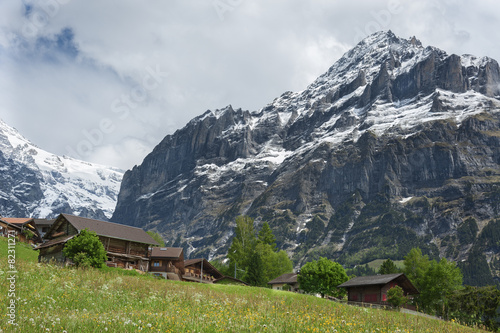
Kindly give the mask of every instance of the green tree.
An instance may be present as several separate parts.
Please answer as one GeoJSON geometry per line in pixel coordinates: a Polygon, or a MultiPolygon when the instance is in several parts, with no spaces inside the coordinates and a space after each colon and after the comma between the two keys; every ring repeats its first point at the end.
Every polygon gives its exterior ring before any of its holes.
{"type": "Polygon", "coordinates": [[[391,305],[395,307],[400,308],[408,302],[408,300],[404,293],[403,289],[399,286],[394,286],[388,290],[387,295],[388,299],[387,300],[391,305]]]}
{"type": "Polygon", "coordinates": [[[256,250],[261,258],[261,264],[263,269],[263,273],[265,282],[263,286],[266,286],[268,281],[276,278],[285,273],[290,273],[293,269],[293,265],[286,252],[282,250],[278,252],[273,251],[272,247],[269,245],[260,243],[256,246],[256,250]]]}
{"type": "Polygon", "coordinates": [[[261,229],[258,234],[258,239],[261,243],[270,245],[273,251],[277,250],[276,249],[276,239],[268,223],[264,222],[261,229]]]}
{"type": "Polygon", "coordinates": [[[251,253],[249,260],[249,265],[247,271],[246,278],[246,282],[253,286],[265,286],[266,282],[267,282],[264,273],[263,263],[262,259],[262,255],[260,254],[258,248],[251,253]]]}
{"type": "Polygon", "coordinates": [[[275,238],[267,222],[264,222],[263,226],[256,237],[253,223],[253,219],[247,216],[238,216],[236,219],[235,235],[228,251],[228,256],[229,260],[228,269],[232,275],[237,271],[237,277],[252,285],[259,286],[266,286],[267,282],[281,275],[292,271],[293,265],[285,251],[276,252],[276,243],[275,238]]]}
{"type": "Polygon", "coordinates": [[[147,235],[148,234],[158,243],[160,247],[165,247],[165,242],[160,234],[156,232],[151,231],[147,231],[147,235]]]}
{"type": "Polygon", "coordinates": [[[301,289],[308,293],[319,293],[323,297],[327,295],[333,296],[339,298],[344,297],[345,291],[337,287],[339,285],[347,281],[348,279],[347,275],[343,267],[338,263],[331,261],[321,256],[319,260],[306,263],[301,269],[298,277],[298,281],[301,289]]]}
{"type": "Polygon", "coordinates": [[[63,254],[74,262],[78,267],[82,266],[83,267],[90,266],[98,268],[102,266],[108,258],[104,247],[96,233],[83,228],[79,234],[67,242],[63,250],[63,254]]]}
{"type": "Polygon", "coordinates": [[[404,272],[405,274],[415,286],[419,291],[421,288],[421,283],[429,267],[430,263],[429,259],[427,255],[422,255],[420,248],[413,248],[405,258],[404,261],[404,272]]]}
{"type": "Polygon", "coordinates": [[[379,270],[379,274],[390,274],[399,273],[399,270],[395,264],[391,259],[387,259],[387,260],[383,262],[379,270]]]}
{"type": "Polygon", "coordinates": [[[460,270],[454,262],[449,262],[444,258],[437,262],[434,260],[430,263],[429,267],[420,283],[421,288],[419,299],[425,311],[442,315],[448,301],[448,298],[457,290],[462,287],[462,274],[460,270]]]}
{"type": "Polygon", "coordinates": [[[236,264],[238,268],[246,271],[249,263],[250,258],[257,242],[256,238],[253,224],[254,220],[248,216],[237,216],[236,221],[235,235],[233,238],[232,243],[228,251],[228,257],[232,265],[236,264]]]}
{"type": "Polygon", "coordinates": [[[500,291],[494,286],[477,287],[467,286],[465,288],[455,291],[449,298],[446,317],[449,319],[454,319],[469,326],[475,326],[484,325],[490,330],[494,332],[498,331],[499,326],[497,310],[500,306],[500,291]]]}

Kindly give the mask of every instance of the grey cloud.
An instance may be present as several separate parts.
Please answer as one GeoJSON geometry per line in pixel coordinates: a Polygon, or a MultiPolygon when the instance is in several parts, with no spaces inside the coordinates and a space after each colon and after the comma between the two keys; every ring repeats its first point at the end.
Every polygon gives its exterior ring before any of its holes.
{"type": "MultiPolygon", "coordinates": [[[[364,35],[378,29],[391,30],[403,37],[417,36],[426,45],[434,45],[451,53],[485,55],[500,59],[500,52],[491,41],[491,32],[499,30],[500,6],[490,1],[467,2],[460,0],[411,2],[406,0],[340,2],[323,0],[232,1],[220,0],[228,5],[222,15],[211,1],[152,1],[145,3],[121,0],[119,4],[93,0],[66,2],[37,32],[37,39],[49,42],[44,49],[44,57],[56,57],[57,62],[51,62],[19,45],[21,30],[26,21],[22,5],[0,3],[0,44],[0,116],[43,148],[59,154],[67,154],[67,145],[75,149],[86,138],[83,132],[98,129],[103,118],[110,120],[114,130],[104,135],[84,159],[127,168],[139,163],[148,151],[165,136],[208,109],[220,108],[230,104],[252,110],[259,109],[286,90],[302,90],[316,77],[325,71],[364,35]],[[168,75],[159,85],[128,106],[128,115],[113,108],[115,100],[138,91],[149,69],[157,66],[168,75]]],[[[32,51],[36,42],[29,40],[32,51]]]]}

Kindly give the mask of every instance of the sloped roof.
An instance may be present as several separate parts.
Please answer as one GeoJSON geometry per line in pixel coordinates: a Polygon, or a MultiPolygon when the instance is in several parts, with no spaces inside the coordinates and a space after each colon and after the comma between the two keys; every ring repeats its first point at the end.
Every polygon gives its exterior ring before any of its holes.
{"type": "Polygon", "coordinates": [[[339,287],[352,287],[357,286],[380,285],[384,285],[392,281],[402,275],[404,273],[399,273],[395,274],[376,275],[370,276],[364,276],[356,277],[338,286],[339,287]]]}
{"type": "Polygon", "coordinates": [[[141,228],[134,227],[116,223],[97,220],[66,214],[61,214],[58,218],[62,216],[64,218],[70,223],[79,231],[86,229],[96,232],[97,235],[118,239],[126,240],[144,244],[159,245],[156,241],[141,228]]]}
{"type": "Polygon", "coordinates": [[[178,259],[181,255],[183,251],[183,248],[169,247],[156,247],[152,249],[151,257],[154,258],[171,258],[178,259]]]}
{"type": "Polygon", "coordinates": [[[289,284],[297,283],[297,273],[286,273],[268,282],[268,284],[280,284],[291,283],[289,284]]]}
{"type": "Polygon", "coordinates": [[[35,249],[38,250],[38,249],[50,247],[55,245],[67,242],[67,241],[76,236],[77,235],[70,235],[72,236],[67,236],[54,239],[53,239],[42,244],[36,247],[35,249]]]}
{"type": "Polygon", "coordinates": [[[2,217],[1,220],[3,220],[5,222],[16,225],[22,225],[30,222],[34,220],[33,218],[10,218],[2,217]]]}
{"type": "Polygon", "coordinates": [[[344,288],[357,287],[379,285],[384,285],[390,282],[394,281],[398,283],[402,287],[410,294],[419,294],[418,290],[413,285],[409,279],[402,273],[397,273],[395,274],[391,274],[377,275],[356,277],[338,286],[344,288]]]}
{"type": "Polygon", "coordinates": [[[239,279],[234,278],[229,276],[224,276],[222,277],[215,280],[214,279],[214,283],[220,283],[221,281],[228,280],[235,282],[239,284],[245,285],[249,286],[247,285],[249,284],[239,279]]]}

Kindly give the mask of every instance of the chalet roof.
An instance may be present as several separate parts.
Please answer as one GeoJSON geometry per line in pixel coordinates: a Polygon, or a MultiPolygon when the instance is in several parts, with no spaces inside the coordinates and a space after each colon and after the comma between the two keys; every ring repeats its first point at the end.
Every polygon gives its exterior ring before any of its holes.
{"type": "Polygon", "coordinates": [[[1,220],[10,224],[17,225],[23,225],[30,222],[34,221],[34,219],[32,218],[10,218],[2,217],[1,220]]]}
{"type": "Polygon", "coordinates": [[[220,283],[222,281],[226,280],[230,280],[237,283],[245,285],[247,285],[249,284],[239,279],[234,278],[229,276],[224,276],[222,277],[215,280],[214,279],[214,283],[220,283]]]}
{"type": "Polygon", "coordinates": [[[418,290],[414,287],[410,280],[402,273],[398,273],[394,274],[377,275],[356,277],[338,286],[344,288],[357,287],[379,285],[384,285],[390,282],[394,281],[398,283],[402,287],[406,289],[409,294],[418,294],[418,290]]]}
{"type": "Polygon", "coordinates": [[[284,284],[289,283],[294,284],[292,283],[297,283],[297,273],[286,273],[268,282],[268,284],[284,284]]]}
{"type": "Polygon", "coordinates": [[[136,242],[139,243],[154,245],[159,245],[156,241],[141,228],[134,227],[116,223],[97,220],[66,214],[60,214],[56,221],[61,217],[65,219],[75,227],[79,231],[86,229],[96,232],[97,235],[102,236],[136,242]]]}
{"type": "Polygon", "coordinates": [[[169,247],[154,247],[152,250],[151,254],[151,258],[167,258],[178,259],[181,255],[183,251],[183,248],[169,247]]]}
{"type": "Polygon", "coordinates": [[[2,217],[0,220],[1,221],[14,228],[21,231],[26,228],[33,232],[41,241],[41,237],[35,225],[34,220],[33,218],[12,218],[2,217]]]}

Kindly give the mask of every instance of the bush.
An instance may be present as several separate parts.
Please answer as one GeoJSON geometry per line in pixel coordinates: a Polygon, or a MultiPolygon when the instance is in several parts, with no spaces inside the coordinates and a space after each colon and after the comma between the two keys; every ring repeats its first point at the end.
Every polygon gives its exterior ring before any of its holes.
{"type": "Polygon", "coordinates": [[[408,302],[408,300],[404,293],[403,289],[399,286],[395,286],[391,288],[390,288],[387,293],[388,299],[388,303],[395,307],[399,309],[400,308],[408,302]]]}
{"type": "Polygon", "coordinates": [[[68,241],[63,250],[64,255],[75,263],[79,267],[83,265],[82,267],[92,267],[101,268],[107,259],[105,248],[99,239],[96,233],[85,229],[80,231],[80,234],[68,241]]]}

